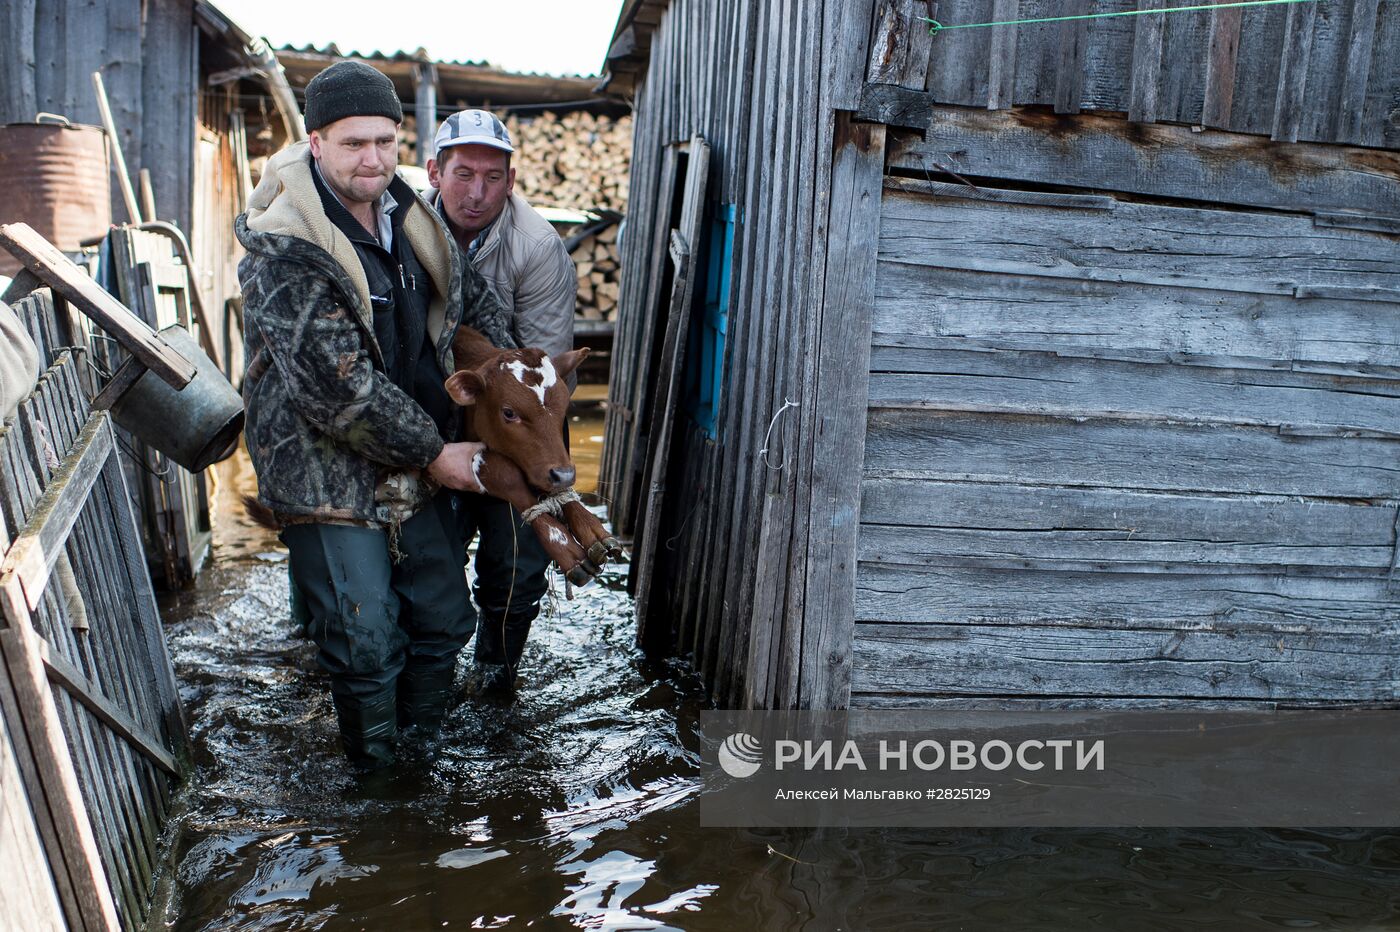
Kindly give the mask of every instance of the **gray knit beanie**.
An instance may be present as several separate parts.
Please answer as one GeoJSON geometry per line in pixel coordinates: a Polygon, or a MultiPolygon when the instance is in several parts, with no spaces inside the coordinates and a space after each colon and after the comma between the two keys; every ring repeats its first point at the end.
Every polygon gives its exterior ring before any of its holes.
{"type": "Polygon", "coordinates": [[[361,62],[346,60],[331,65],[315,75],[307,85],[304,119],[307,132],[314,131],[343,118],[354,116],[384,116],[398,123],[402,123],[403,115],[398,95],[390,79],[374,68],[361,62]]]}

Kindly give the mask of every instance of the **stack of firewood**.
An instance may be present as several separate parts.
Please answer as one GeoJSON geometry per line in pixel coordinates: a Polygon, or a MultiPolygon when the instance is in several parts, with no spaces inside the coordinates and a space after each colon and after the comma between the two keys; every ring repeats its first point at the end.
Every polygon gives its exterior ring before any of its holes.
{"type": "Polygon", "coordinates": [[[573,256],[578,274],[577,314],[584,320],[616,320],[620,282],[617,243],[618,225],[612,225],[586,238],[573,250],[573,256]]]}
{"type": "MultiPolygon", "coordinates": [[[[553,207],[585,211],[602,210],[626,211],[632,136],[632,117],[614,118],[577,111],[560,116],[547,111],[531,116],[509,115],[505,121],[516,150],[511,162],[516,170],[516,190],[536,207],[553,207]]],[[[573,251],[579,279],[578,317],[588,320],[615,320],[620,280],[616,224],[585,239],[573,251]]],[[[399,133],[400,164],[416,164],[416,127],[413,114],[406,114],[399,133]]]]}
{"type": "MultiPolygon", "coordinates": [[[[626,213],[633,122],[630,115],[615,119],[579,111],[559,116],[546,112],[532,118],[507,117],[506,124],[516,148],[517,189],[534,205],[585,210],[608,209],[626,213]]],[[[578,317],[584,320],[611,321],[616,319],[619,290],[618,226],[613,225],[583,240],[572,252],[578,272],[578,317]]]]}
{"type": "MultiPolygon", "coordinates": [[[[583,210],[610,209],[625,213],[632,137],[632,120],[629,115],[616,119],[580,111],[557,116],[548,111],[533,117],[507,116],[506,123],[516,149],[512,162],[516,170],[516,188],[532,205],[583,210]]],[[[416,164],[416,122],[413,114],[406,114],[398,132],[400,164],[416,164]]]]}
{"type": "Polygon", "coordinates": [[[625,212],[632,138],[632,121],[629,115],[616,120],[580,111],[557,116],[547,111],[533,118],[507,117],[506,124],[516,148],[517,188],[534,205],[587,210],[601,208],[625,212]]]}

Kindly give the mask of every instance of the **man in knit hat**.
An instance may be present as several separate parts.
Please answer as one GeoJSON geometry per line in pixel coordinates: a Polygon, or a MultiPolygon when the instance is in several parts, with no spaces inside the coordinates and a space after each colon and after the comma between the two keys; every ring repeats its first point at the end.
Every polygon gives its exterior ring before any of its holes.
{"type": "MultiPolygon", "coordinates": [[[[494,114],[483,110],[465,110],[453,114],[440,125],[435,138],[435,156],[426,164],[433,189],[428,200],[441,214],[472,268],[481,273],[509,314],[511,330],[520,346],[538,347],[551,356],[572,350],[577,280],[575,267],[557,231],[514,189],[515,171],[510,162],[514,149],[508,130],[494,114]]],[[[512,689],[528,635],[547,588],[546,571],[551,561],[537,538],[505,502],[484,495],[463,495],[466,538],[478,533],[475,597],[480,613],[474,651],[483,692],[503,692],[512,689]]]]}
{"type": "Polygon", "coordinates": [[[400,726],[436,730],[445,712],[458,653],[472,633],[473,619],[462,570],[460,526],[453,489],[480,490],[471,466],[480,444],[455,442],[461,421],[442,384],[452,370],[451,340],[463,318],[499,345],[512,346],[503,311],[480,277],[465,267],[442,220],[395,174],[401,105],[390,80],[366,64],[344,60],[324,69],[307,86],[305,120],[310,137],[271,158],[235,230],[247,253],[239,269],[245,304],[247,442],[259,482],[258,506],[282,529],[292,573],[309,611],[308,629],[330,678],[344,748],[353,762],[370,769],[393,762],[393,741],[400,726]]]}

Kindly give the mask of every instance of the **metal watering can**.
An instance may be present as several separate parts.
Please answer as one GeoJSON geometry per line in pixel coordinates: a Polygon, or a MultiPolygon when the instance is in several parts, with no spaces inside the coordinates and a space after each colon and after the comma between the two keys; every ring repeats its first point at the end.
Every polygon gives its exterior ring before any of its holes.
{"type": "MultiPolygon", "coordinates": [[[[197,472],[232,455],[244,424],[245,412],[241,396],[186,329],[177,324],[158,331],[163,340],[197,367],[195,377],[179,391],[132,359],[127,360],[104,389],[114,421],[144,443],[166,455],[191,472],[197,472]]],[[[102,401],[94,401],[95,406],[104,407],[102,401]]]]}

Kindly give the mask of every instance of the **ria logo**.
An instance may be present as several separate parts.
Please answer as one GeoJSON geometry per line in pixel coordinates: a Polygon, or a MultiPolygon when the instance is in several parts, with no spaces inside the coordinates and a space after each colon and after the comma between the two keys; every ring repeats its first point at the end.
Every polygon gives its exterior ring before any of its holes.
{"type": "Polygon", "coordinates": [[[729,776],[740,779],[749,777],[758,771],[761,765],[761,745],[757,739],[746,733],[734,733],[723,742],[718,752],[719,765],[729,776]]]}

